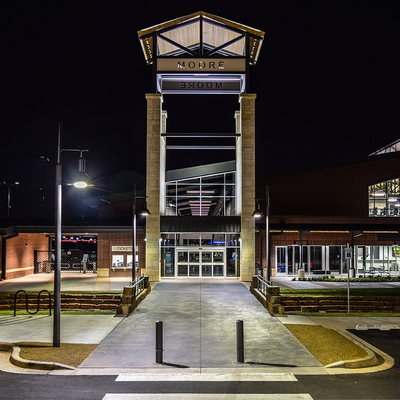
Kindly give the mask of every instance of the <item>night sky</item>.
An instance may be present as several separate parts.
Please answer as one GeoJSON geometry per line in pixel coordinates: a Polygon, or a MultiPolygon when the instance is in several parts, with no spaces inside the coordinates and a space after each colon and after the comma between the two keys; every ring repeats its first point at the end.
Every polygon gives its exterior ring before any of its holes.
{"type": "MultiPolygon", "coordinates": [[[[400,138],[399,125],[400,6],[398,1],[260,1],[142,2],[119,0],[74,1],[4,0],[0,3],[1,104],[0,129],[2,141],[0,153],[0,181],[9,183],[20,181],[20,187],[11,187],[11,203],[10,216],[52,216],[54,212],[54,176],[58,123],[63,122],[63,148],[86,148],[87,171],[95,185],[86,196],[96,196],[130,189],[132,172],[145,175],[146,131],[146,106],[145,93],[152,92],[152,67],[146,66],[136,31],[198,11],[205,11],[266,32],[257,66],[251,67],[250,93],[256,93],[256,167],[258,176],[269,176],[298,168],[332,161],[353,159],[370,153],[400,138]],[[41,207],[41,186],[47,188],[45,206],[41,207]],[[54,161],[43,164],[38,158],[43,155],[54,161]]],[[[167,131],[233,131],[233,112],[237,107],[237,99],[234,95],[226,99],[201,97],[190,103],[187,98],[165,97],[165,106],[169,115],[167,131]],[[210,113],[204,110],[214,102],[210,113]],[[227,109],[219,111],[222,102],[227,109]]],[[[76,164],[76,155],[63,153],[64,177],[66,181],[76,164]]],[[[7,216],[7,185],[0,187],[0,217],[7,216]]],[[[73,215],[93,215],[85,206],[67,211],[73,215]]],[[[73,192],[66,188],[63,201],[75,204],[73,192]]]]}

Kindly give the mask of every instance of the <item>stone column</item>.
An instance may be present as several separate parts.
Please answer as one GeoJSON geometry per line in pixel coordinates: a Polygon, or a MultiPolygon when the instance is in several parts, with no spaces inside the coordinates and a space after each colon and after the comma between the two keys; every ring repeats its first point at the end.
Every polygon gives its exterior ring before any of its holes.
{"type": "Polygon", "coordinates": [[[255,204],[254,197],[255,199],[255,104],[256,94],[242,94],[240,98],[241,126],[241,142],[242,172],[241,176],[242,184],[241,230],[242,247],[241,262],[241,281],[251,281],[255,271],[255,221],[252,215],[255,204]]]}
{"type": "Polygon", "coordinates": [[[160,256],[159,249],[160,227],[160,144],[162,100],[162,94],[154,94],[146,94],[147,106],[147,154],[146,177],[146,184],[147,206],[152,215],[146,216],[146,269],[141,271],[149,277],[150,281],[160,281],[160,256]]]}

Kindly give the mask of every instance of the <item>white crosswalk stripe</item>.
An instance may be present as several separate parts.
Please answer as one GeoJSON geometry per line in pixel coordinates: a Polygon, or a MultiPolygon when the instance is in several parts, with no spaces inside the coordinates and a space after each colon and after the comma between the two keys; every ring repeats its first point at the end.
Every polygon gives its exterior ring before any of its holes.
{"type": "Polygon", "coordinates": [[[102,400],[251,400],[313,400],[309,394],[206,394],[202,393],[198,394],[182,393],[157,394],[141,393],[137,393],[133,394],[107,394],[102,400]]]}
{"type": "Polygon", "coordinates": [[[205,381],[212,382],[235,381],[241,381],[288,382],[297,381],[297,378],[293,374],[279,373],[229,373],[192,373],[184,374],[180,373],[156,374],[136,374],[120,374],[116,379],[116,381],[172,381],[205,381]]]}

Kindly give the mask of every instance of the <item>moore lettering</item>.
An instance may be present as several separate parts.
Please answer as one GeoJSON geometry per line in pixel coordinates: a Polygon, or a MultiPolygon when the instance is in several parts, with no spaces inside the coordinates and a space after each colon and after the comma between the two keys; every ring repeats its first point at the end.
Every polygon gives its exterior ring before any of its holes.
{"type": "Polygon", "coordinates": [[[192,69],[192,70],[197,68],[201,70],[201,69],[216,70],[224,70],[225,68],[224,61],[177,61],[177,68],[180,69],[192,69]]]}
{"type": "Polygon", "coordinates": [[[222,82],[204,82],[198,81],[200,82],[181,82],[180,85],[180,89],[185,90],[197,89],[198,90],[208,90],[206,89],[213,90],[221,90],[223,89],[222,82]]]}

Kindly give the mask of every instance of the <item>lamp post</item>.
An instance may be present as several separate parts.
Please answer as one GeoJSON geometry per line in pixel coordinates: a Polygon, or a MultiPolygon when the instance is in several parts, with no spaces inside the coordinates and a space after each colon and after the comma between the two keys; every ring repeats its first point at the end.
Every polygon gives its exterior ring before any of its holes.
{"type": "MultiPolygon", "coordinates": [[[[132,258],[132,285],[136,277],[136,250],[137,232],[137,228],[136,207],[136,200],[139,199],[145,199],[148,197],[146,196],[136,196],[136,184],[134,184],[133,201],[133,235],[132,258]]],[[[148,216],[146,215],[151,215],[150,211],[147,208],[147,203],[145,200],[144,204],[143,209],[140,214],[141,215],[148,216]]]]}
{"type": "Polygon", "coordinates": [[[54,306],[53,329],[53,347],[60,347],[60,335],[61,331],[60,327],[61,301],[61,240],[62,218],[62,171],[61,154],[63,151],[80,152],[79,167],[79,178],[74,182],[74,186],[78,188],[83,188],[88,186],[88,178],[84,170],[85,163],[81,153],[89,150],[69,149],[61,149],[61,123],[59,123],[57,149],[56,178],[56,207],[55,222],[56,226],[55,233],[55,258],[54,281],[54,306]]]}
{"type": "MultiPolygon", "coordinates": [[[[267,279],[269,282],[271,275],[270,250],[270,232],[269,225],[270,205],[269,192],[269,188],[270,187],[266,186],[266,198],[265,196],[266,204],[266,211],[265,215],[266,221],[266,227],[265,231],[266,237],[266,259],[267,279]]],[[[259,199],[255,199],[256,201],[255,210],[252,215],[254,218],[258,218],[264,216],[260,209],[259,199]]],[[[262,269],[262,259],[260,253],[260,263],[262,269]]],[[[260,233],[261,236],[261,230],[260,233]]]]}
{"type": "Polygon", "coordinates": [[[10,183],[6,182],[1,182],[0,185],[4,185],[7,186],[7,217],[11,216],[10,215],[11,203],[11,187],[14,186],[18,187],[19,186],[19,182],[14,182],[10,183]]]}

